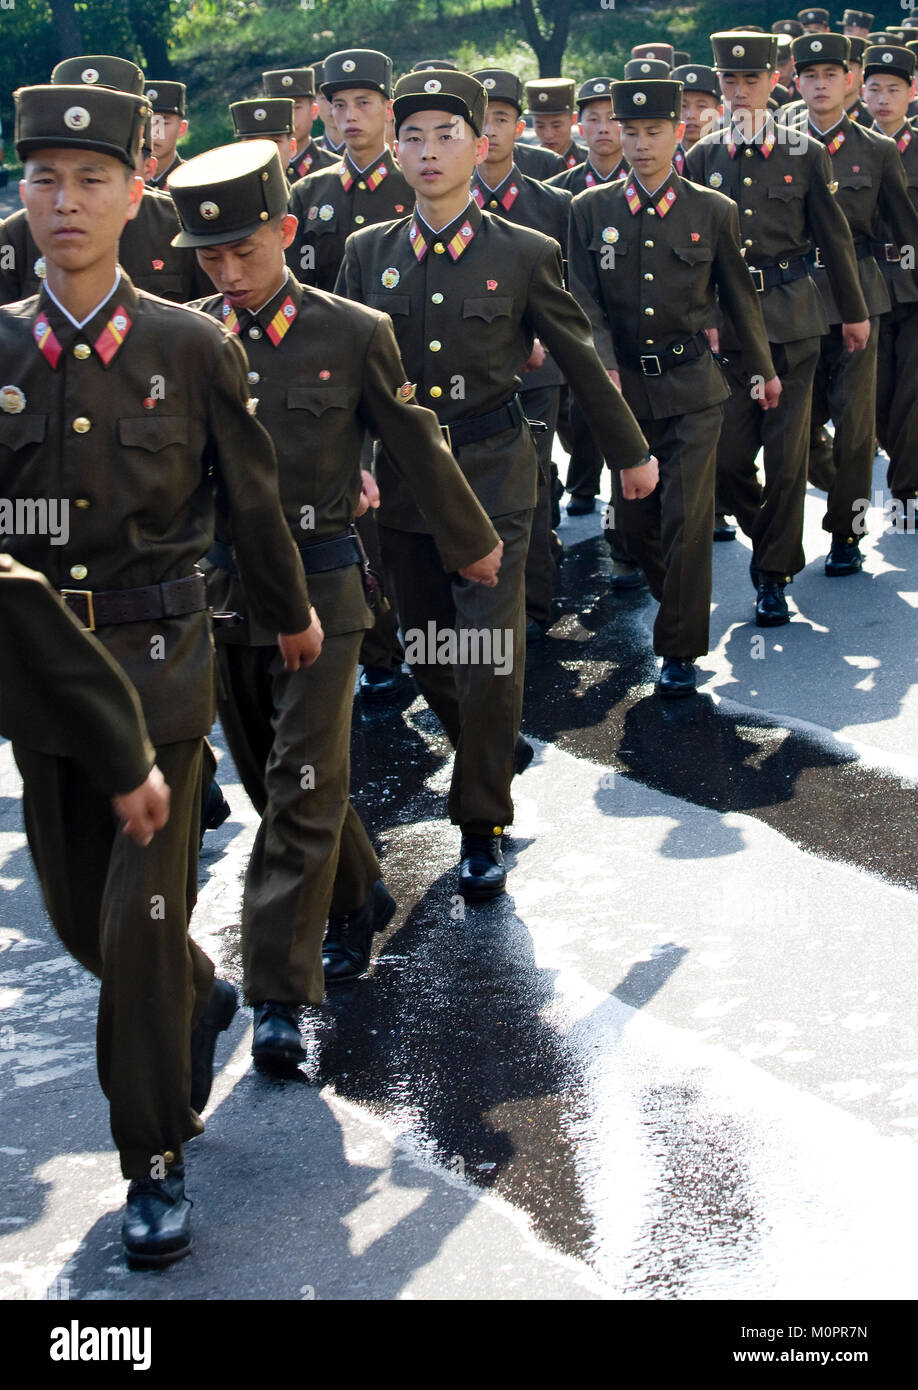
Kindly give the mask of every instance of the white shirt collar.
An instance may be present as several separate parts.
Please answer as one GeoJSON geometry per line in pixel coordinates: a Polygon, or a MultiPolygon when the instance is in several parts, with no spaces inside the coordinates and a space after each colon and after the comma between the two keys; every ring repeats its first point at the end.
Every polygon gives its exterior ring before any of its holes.
{"type": "MultiPolygon", "coordinates": [[[[418,221],[424,224],[434,237],[440,237],[443,229],[438,230],[433,228],[423,217],[415,206],[415,215],[418,221]]],[[[462,217],[468,211],[472,204],[471,197],[463,212],[457,216],[462,217]]],[[[454,218],[446,225],[451,225],[453,221],[458,219],[454,218]]]]}
{"type": "Polygon", "coordinates": [[[284,279],[281,286],[268,297],[270,298],[266,301],[257,309],[248,311],[255,317],[286,287],[290,276],[289,267],[285,267],[284,279]]]}
{"type": "Polygon", "coordinates": [[[45,284],[45,290],[53,302],[65,317],[78,329],[82,329],[88,322],[92,320],[99,311],[116,292],[121,278],[121,270],[119,265],[116,269],[116,275],[112,288],[86,317],[81,322],[76,320],[54,294],[46,279],[45,284]]]}

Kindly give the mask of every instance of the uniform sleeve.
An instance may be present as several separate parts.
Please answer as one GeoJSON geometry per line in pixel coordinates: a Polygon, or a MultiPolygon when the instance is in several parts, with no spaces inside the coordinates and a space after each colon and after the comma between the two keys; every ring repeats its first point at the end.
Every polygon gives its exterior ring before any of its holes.
{"type": "Polygon", "coordinates": [[[821,252],[832,292],[844,323],[862,322],[870,316],[860,286],[852,235],[848,223],[830,190],[833,174],[830,157],[824,147],[819,144],[817,167],[810,182],[806,197],[807,217],[821,252]]]}
{"type": "Polygon", "coordinates": [[[20,217],[14,214],[0,224],[0,305],[15,302],[24,297],[23,293],[26,271],[26,224],[24,215],[20,217]]]}
{"type": "Polygon", "coordinates": [[[602,302],[595,256],[586,246],[591,238],[591,227],[585,210],[576,200],[572,203],[569,239],[569,267],[570,291],[588,317],[593,333],[594,345],[604,367],[608,370],[618,370],[618,365],[611,333],[602,302]]]}
{"type": "Polygon", "coordinates": [[[703,142],[699,141],[687,154],[683,166],[683,176],[701,186],[705,186],[705,170],[704,151],[702,147],[703,142]]]}
{"type": "MultiPolygon", "coordinates": [[[[879,209],[884,222],[891,229],[894,239],[899,246],[918,247],[918,218],[910,198],[904,167],[897,149],[890,141],[890,148],[883,147],[884,158],[879,191],[879,209]]],[[[918,284],[918,275],[912,270],[912,279],[918,284]]]]}
{"type": "Polygon", "coordinates": [[[272,631],[291,634],[305,629],[310,624],[309,602],[302,562],[284,517],[279,496],[275,453],[271,438],[247,408],[246,361],[242,347],[233,337],[224,333],[210,392],[210,431],[215,450],[215,470],[222,501],[231,530],[236,560],[249,604],[258,622],[272,631]]]}
{"type": "Polygon", "coordinates": [[[444,441],[436,415],[399,392],[405,381],[405,370],[390,320],[381,316],[369,343],[364,363],[360,413],[370,432],[380,440],[394,467],[409,488],[430,529],[447,573],[461,569],[491,553],[500,538],[444,441]]]}
{"type": "Polygon", "coordinates": [[[334,291],[335,293],[359,303],[364,303],[362,291],[362,276],[359,258],[349,236],[345,244],[345,254],[340,267],[334,291]]]}
{"type": "Polygon", "coordinates": [[[545,247],[531,274],[526,319],[531,331],[545,343],[560,367],[609,466],[621,469],[636,467],[643,463],[648,454],[647,442],[624,398],[610,380],[594,347],[590,322],[573,297],[563,288],[559,247],[550,241],[545,247]]]}
{"type": "Polygon", "coordinates": [[[770,380],[775,374],[758,294],[740,250],[740,232],[737,206],[731,203],[726,215],[722,220],[715,253],[714,276],[718,288],[720,307],[729,315],[743,353],[748,356],[752,375],[761,375],[764,380],[770,380]]]}
{"type": "Polygon", "coordinates": [[[133,791],[144,782],[154,762],[154,751],[147,733],[137,693],[115,661],[91,634],[84,630],[52,590],[43,576],[0,556],[0,697],[5,735],[28,745],[30,730],[52,725],[63,738],[69,754],[108,796],[133,791]]]}

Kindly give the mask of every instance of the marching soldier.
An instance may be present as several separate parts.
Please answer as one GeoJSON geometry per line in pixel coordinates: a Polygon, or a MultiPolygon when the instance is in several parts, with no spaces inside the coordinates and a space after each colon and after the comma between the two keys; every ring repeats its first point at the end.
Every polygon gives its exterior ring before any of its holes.
{"type": "Polygon", "coordinates": [[[514,814],[510,789],[521,714],[525,653],[523,576],[537,489],[538,458],[515,391],[534,336],[543,340],[578,393],[609,462],[626,471],[625,495],[642,495],[656,484],[656,467],[633,417],[596,357],[586,317],[563,288],[559,245],[548,237],[493,216],[468,195],[471,176],[487,155],[483,130],[488,93],[470,75],[444,72],[431,79],[421,72],[399,79],[394,104],[400,164],[417,197],[412,217],[355,233],[348,242],[342,280],[349,296],[390,313],[407,371],[422,402],[434,406],[465,474],[505,544],[498,588],[471,587],[443,577],[427,525],[382,452],[378,460],[382,549],[419,686],[456,748],[449,807],[450,820],[462,830],[459,892],[470,899],[487,898],[503,891],[506,879],[499,838],[514,814]]]}
{"type": "Polygon", "coordinates": [[[739,248],[739,217],[731,200],[680,178],[672,160],[683,132],[680,117],[681,84],[675,81],[616,82],[612,98],[631,172],[627,179],[577,196],[571,212],[571,287],[613,355],[623,393],[659,461],[661,486],[645,499],[626,501],[615,491],[616,526],[646,574],[660,606],[654,627],[654,651],[664,659],[657,690],[664,697],[690,695],[696,688],[695,658],[707,652],[712,579],[710,535],[713,524],[717,444],[728,387],[712,356],[704,329],[713,322],[718,302],[737,327],[745,362],[762,385],[760,405],[767,410],[776,406],[781,389],[772,364],[759,303],[739,248]]]}
{"type": "Polygon", "coordinates": [[[214,490],[218,489],[238,531],[237,557],[257,619],[275,630],[290,670],[314,660],[321,648],[321,627],[310,611],[303,571],[279,505],[273,448],[248,409],[244,356],[230,336],[198,314],[136,290],[116,261],[123,223],[136,215],[144,187],[134,174],[147,107],[142,98],[94,85],[27,87],[17,93],[17,150],[24,163],[23,193],[32,230],[48,267],[41,293],[0,312],[0,428],[5,446],[0,461],[0,493],[10,498],[52,496],[64,489],[73,499],[68,543],[57,546],[38,533],[16,537],[16,558],[45,574],[83,624],[95,633],[137,689],[160,769],[172,792],[170,821],[142,851],[118,834],[108,799],[71,757],[51,724],[26,729],[13,749],[23,779],[26,830],[49,912],[65,947],[100,980],[98,1066],[125,1177],[131,1180],[122,1234],[129,1262],[163,1264],[187,1255],[191,1245],[189,1203],[184,1194],[183,1144],[204,1130],[200,1112],[209,1093],[214,1039],[236,1009],[235,991],[214,978],[213,965],[187,934],[195,895],[204,739],[214,719],[213,650],[204,579],[194,566],[213,541],[214,490]]]}
{"type": "Polygon", "coordinates": [[[544,147],[559,155],[568,169],[583,162],[587,156],[587,148],[572,138],[572,131],[575,84],[572,79],[558,78],[547,78],[525,83],[525,94],[528,110],[532,117],[535,135],[544,147]]]}
{"type": "Polygon", "coordinates": [[[295,152],[286,164],[286,176],[290,185],[311,172],[336,164],[339,157],[320,147],[311,138],[312,126],[318,114],[318,108],[315,97],[315,76],[312,68],[272,70],[262,73],[262,83],[265,97],[291,97],[294,105],[293,116],[293,135],[295,143],[295,152]]]}
{"type": "Polygon", "coordinates": [[[827,151],[801,131],[782,137],[768,111],[767,100],[773,81],[775,36],[733,31],[712,35],[715,66],[732,118],[729,127],[702,138],[686,157],[686,174],[697,183],[723,192],[738,204],[746,263],[761,301],[772,359],[783,388],[778,408],[763,413],[747,387],[753,373],[740,348],[736,327],[727,320],[720,335],[732,391],[725,413],[718,455],[718,493],[725,511],[735,516],[753,543],[752,580],[756,590],[756,624],[773,627],[790,621],[784,589],[805,563],[802,539],[812,384],[822,337],[827,328],[826,313],[804,257],[815,243],[822,247],[830,282],[843,318],[841,334],[847,349],[864,348],[870,333],[866,307],[859,285],[851,233],[834,197],[834,181],[827,151]],[[765,488],[758,482],[755,460],[760,447],[764,448],[765,488]]]}
{"type": "Polygon", "coordinates": [[[184,162],[176,148],[177,142],[187,134],[188,122],[186,115],[186,84],[177,81],[148,79],[145,84],[144,94],[152,110],[153,142],[153,153],[157,161],[156,171],[147,181],[150,186],[161,191],[165,191],[169,175],[184,162]]]}
{"type": "Polygon", "coordinates": [[[820,8],[810,8],[798,12],[798,20],[802,23],[805,34],[817,34],[830,31],[830,18],[828,10],[820,8]]]}
{"type": "Polygon", "coordinates": [[[284,167],[288,167],[296,149],[296,140],[294,136],[294,100],[290,97],[264,97],[237,101],[230,106],[235,138],[240,141],[256,139],[270,139],[275,143],[284,167]]]}
{"type": "MultiPolygon", "coordinates": [[[[901,159],[893,141],[848,119],[843,104],[851,81],[846,57],[850,40],[838,33],[798,38],[793,45],[798,83],[807,103],[806,122],[809,135],[823,144],[831,157],[838,204],[853,234],[861,289],[870,315],[870,336],[864,352],[848,353],[841,328],[842,314],[835,301],[820,257],[814,260],[814,278],[822,295],[831,329],[823,336],[814,385],[813,427],[834,420],[833,464],[823,528],[831,533],[832,545],[824,567],[828,577],[856,574],[864,562],[859,546],[865,515],[864,499],[869,499],[875,450],[876,383],[879,318],[890,310],[889,290],[876,262],[876,245],[885,243],[884,224],[897,245],[918,245],[918,218],[909,198],[901,159]]],[[[918,287],[913,271],[908,278],[918,287]]]]}
{"type": "MultiPolygon", "coordinates": [[[[877,386],[877,435],[890,460],[886,478],[890,492],[903,506],[910,529],[914,524],[915,499],[918,495],[918,412],[915,407],[915,383],[918,378],[918,291],[912,274],[904,269],[902,250],[891,237],[891,231],[884,226],[874,250],[886,282],[893,308],[879,319],[877,386]]],[[[865,54],[865,100],[875,122],[874,129],[894,140],[903,165],[910,199],[918,212],[918,137],[905,116],[913,88],[916,58],[911,49],[894,46],[870,47],[865,54]]]]}
{"type": "Polygon", "coordinates": [[[361,448],[365,428],[380,438],[409,492],[426,515],[444,567],[470,582],[492,583],[499,565],[499,539],[445,445],[433,413],[418,406],[404,373],[389,321],[378,312],[299,284],[286,267],[283,250],[296,231],[279,161],[265,141],[211,151],[190,161],[175,179],[174,194],[183,225],[182,242],[193,246],[219,293],[196,306],[225,325],[245,348],[259,419],[275,440],[282,505],[325,631],[321,661],[292,673],[277,659],[276,642],[252,612],[236,566],[233,527],[220,517],[209,585],[213,607],[243,616],[243,626],[218,629],[218,657],[223,689],[219,711],[233,757],[261,819],[246,877],[241,924],[245,998],[255,1009],[254,1055],[259,1062],[297,1063],[303,1057],[297,1017],[299,1005],[322,1003],[325,982],[336,986],[366,971],[373,934],[391,919],[396,906],[380,881],[379,864],[358,816],[348,801],[351,701],[361,640],[372,619],[364,597],[362,556],[352,525],[361,493],[361,448]]]}
{"type": "Polygon", "coordinates": [[[344,142],[336,125],[331,103],[321,90],[321,85],[324,78],[324,64],[320,61],[311,65],[314,77],[315,98],[319,117],[323,124],[323,133],[316,142],[317,146],[333,156],[336,160],[342,158],[344,153],[344,142]]]}
{"type": "Polygon", "coordinates": [[[875,16],[868,12],[864,12],[851,9],[845,9],[842,20],[843,28],[843,34],[849,37],[857,37],[867,41],[874,23],[875,16]]]}
{"type": "MultiPolygon", "coordinates": [[[[683,83],[682,106],[682,121],[685,127],[679,148],[685,154],[696,145],[703,136],[712,132],[718,125],[723,112],[723,103],[716,72],[710,66],[692,63],[672,70],[671,79],[683,83]]],[[[683,173],[684,157],[677,167],[677,172],[683,173]]]]}
{"type": "Polygon", "coordinates": [[[656,42],[633,47],[631,51],[631,61],[641,59],[658,61],[664,63],[669,71],[675,64],[675,50],[672,44],[656,42]]]}

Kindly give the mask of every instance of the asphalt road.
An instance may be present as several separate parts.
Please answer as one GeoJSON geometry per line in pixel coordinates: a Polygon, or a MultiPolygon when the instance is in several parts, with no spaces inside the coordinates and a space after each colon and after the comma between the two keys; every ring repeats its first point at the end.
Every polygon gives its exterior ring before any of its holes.
{"type": "MultiPolygon", "coordinates": [[[[218,1048],[219,1071],[203,1135],[187,1151],[197,1247],[189,1259],[161,1273],[128,1273],[119,1248],[123,1188],[94,1071],[95,983],[63,952],[43,912],[21,830],[18,780],[7,744],[0,751],[0,1298],[141,1299],[902,1299],[916,1296],[914,1191],[918,1177],[918,1054],[914,1002],[918,854],[914,837],[918,535],[881,535],[878,514],[863,575],[828,582],[821,573],[820,494],[809,495],[806,571],[792,588],[795,621],[778,631],[754,628],[745,543],[716,546],[712,649],[696,699],[663,704],[653,695],[649,597],[612,597],[597,517],[567,521],[559,621],[530,657],[524,724],[538,757],[516,784],[507,897],[463,911],[454,891],[458,834],[445,820],[449,749],[410,681],[399,704],[354,716],[354,795],[379,844],[386,879],[400,906],[365,980],[304,1017],[309,1057],[297,1081],[271,1081],[250,1069],[251,1012],[243,1009],[218,1048]]],[[[256,819],[224,751],[219,772],[234,814],[206,843],[193,933],[229,978],[238,981],[241,880],[256,819]]]]}

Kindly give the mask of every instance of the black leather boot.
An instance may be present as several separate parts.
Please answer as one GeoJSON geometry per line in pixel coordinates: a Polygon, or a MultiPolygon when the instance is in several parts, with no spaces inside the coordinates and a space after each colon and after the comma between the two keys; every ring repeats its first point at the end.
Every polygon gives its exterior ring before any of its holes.
{"type": "Polygon", "coordinates": [[[184,1164],[170,1167],[163,1179],[145,1178],[134,1180],[129,1185],[121,1235],[128,1262],[131,1267],[162,1266],[182,1258],[190,1252],[192,1245],[190,1222],[191,1202],[184,1194],[184,1164]]]}
{"type": "Polygon", "coordinates": [[[361,908],[342,918],[329,918],[323,949],[323,968],[327,988],[353,981],[365,973],[369,966],[373,935],[387,926],[396,910],[396,903],[381,881],[377,880],[361,908]]]}

